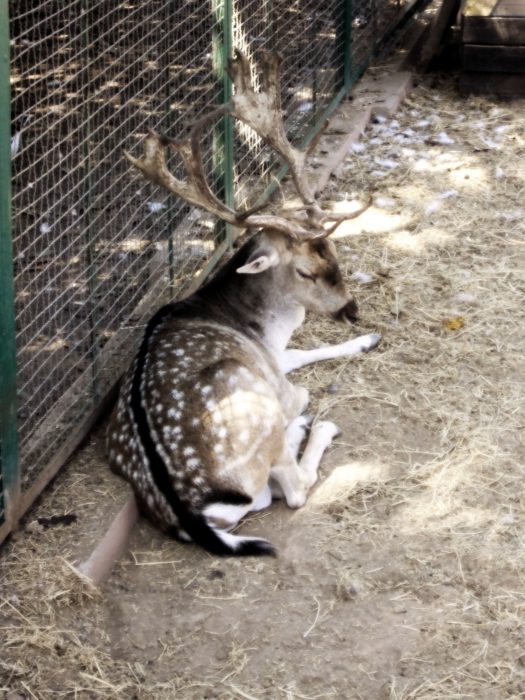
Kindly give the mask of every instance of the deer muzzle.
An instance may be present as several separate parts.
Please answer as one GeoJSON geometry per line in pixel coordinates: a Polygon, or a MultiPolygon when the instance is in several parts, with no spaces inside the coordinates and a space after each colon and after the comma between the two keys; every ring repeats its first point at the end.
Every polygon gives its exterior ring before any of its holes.
{"type": "Polygon", "coordinates": [[[336,321],[347,323],[355,323],[358,319],[358,310],[357,303],[352,299],[337,311],[332,314],[332,318],[336,321]]]}

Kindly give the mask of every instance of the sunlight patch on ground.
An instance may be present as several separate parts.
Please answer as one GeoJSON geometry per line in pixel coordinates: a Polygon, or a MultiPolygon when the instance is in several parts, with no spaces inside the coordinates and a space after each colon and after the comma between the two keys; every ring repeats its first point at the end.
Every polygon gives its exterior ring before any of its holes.
{"type": "MultiPolygon", "coordinates": [[[[331,238],[338,239],[344,238],[348,236],[357,235],[365,231],[369,233],[383,233],[404,227],[410,225],[413,215],[407,211],[400,214],[392,214],[375,207],[370,207],[367,211],[358,218],[342,222],[331,238]]],[[[345,212],[355,210],[355,209],[344,208],[353,203],[339,202],[333,209],[337,212],[345,212]]]]}
{"type": "Polygon", "coordinates": [[[336,467],[328,477],[319,485],[308,499],[305,509],[328,505],[328,504],[346,499],[358,484],[388,479],[390,470],[387,465],[375,462],[352,461],[336,467]]]}
{"type": "Polygon", "coordinates": [[[412,233],[405,230],[392,233],[386,237],[385,244],[391,248],[402,251],[419,254],[424,253],[429,247],[443,245],[453,238],[452,234],[443,229],[435,227],[430,227],[416,233],[412,233]]]}
{"type": "Polygon", "coordinates": [[[451,185],[452,185],[459,189],[474,190],[484,189],[488,187],[488,176],[486,168],[476,167],[461,167],[448,173],[448,179],[451,185]]]}

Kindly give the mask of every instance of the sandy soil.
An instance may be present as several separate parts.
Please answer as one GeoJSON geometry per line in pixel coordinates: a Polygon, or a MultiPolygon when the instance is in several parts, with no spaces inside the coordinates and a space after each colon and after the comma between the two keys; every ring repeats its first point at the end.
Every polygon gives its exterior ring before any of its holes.
{"type": "MultiPolygon", "coordinates": [[[[524,408],[523,371],[525,232],[522,207],[525,182],[525,112],[523,104],[494,105],[482,99],[461,100],[454,81],[429,79],[416,89],[392,123],[372,125],[363,138],[364,150],[348,156],[326,197],[342,209],[355,193],[376,185],[376,205],[361,219],[343,225],[335,235],[341,262],[361,309],[361,321],[350,333],[381,332],[381,347],[361,357],[324,363],[296,372],[296,380],[310,389],[314,414],[337,421],[344,431],[323,460],[320,480],[303,510],[289,511],[282,502],[242,523],[241,532],[266,536],[280,548],[278,560],[217,559],[192,546],[178,545],[141,520],[132,535],[129,550],[98,594],[81,585],[67,565],[77,539],[88,530],[95,532],[120,487],[104,461],[104,425],[99,427],[36,506],[18,540],[4,548],[0,565],[0,689],[20,691],[26,698],[92,698],[284,700],[324,698],[389,700],[468,698],[495,700],[525,696],[524,549],[523,534],[524,408]],[[39,532],[35,518],[68,512],[79,515],[76,523],[39,532]],[[368,283],[351,276],[357,271],[372,276],[368,283]]],[[[350,330],[312,317],[293,341],[301,347],[344,341],[350,330]]]]}

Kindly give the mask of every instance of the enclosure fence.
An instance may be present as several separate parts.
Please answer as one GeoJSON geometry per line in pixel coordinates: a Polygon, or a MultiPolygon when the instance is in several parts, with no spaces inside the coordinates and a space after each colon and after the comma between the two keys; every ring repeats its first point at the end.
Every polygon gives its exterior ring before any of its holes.
{"type": "MultiPolygon", "coordinates": [[[[195,289],[234,242],[231,228],[140,179],[122,156],[122,146],[139,155],[148,127],[176,136],[211,107],[227,100],[232,89],[224,68],[234,46],[253,58],[258,49],[279,50],[283,55],[282,102],[289,139],[304,148],[347,92],[386,37],[415,8],[415,0],[79,0],[0,0],[0,542],[16,524],[81,440],[110,401],[116,382],[131,358],[143,325],[156,308],[195,289]]],[[[202,136],[205,168],[215,193],[232,207],[248,206],[269,196],[286,172],[253,131],[225,117],[202,136]]],[[[169,167],[182,178],[181,163],[172,154],[169,167]]]]}

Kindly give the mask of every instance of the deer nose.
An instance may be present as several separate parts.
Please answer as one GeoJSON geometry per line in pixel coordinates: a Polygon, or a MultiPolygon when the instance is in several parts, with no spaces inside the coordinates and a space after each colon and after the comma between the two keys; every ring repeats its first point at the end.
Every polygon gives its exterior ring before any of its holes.
{"type": "Polygon", "coordinates": [[[337,321],[349,323],[355,323],[358,319],[358,309],[357,304],[355,300],[351,300],[332,315],[333,319],[337,321]]]}

